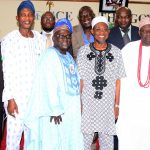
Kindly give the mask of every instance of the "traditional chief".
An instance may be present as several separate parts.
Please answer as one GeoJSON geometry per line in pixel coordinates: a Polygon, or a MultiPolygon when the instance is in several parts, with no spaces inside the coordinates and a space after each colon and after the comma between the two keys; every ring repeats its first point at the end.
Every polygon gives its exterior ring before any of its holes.
{"type": "Polygon", "coordinates": [[[119,144],[119,149],[122,150],[150,150],[150,141],[149,143],[150,135],[150,116],[149,118],[150,111],[150,107],[149,109],[150,103],[150,17],[146,17],[139,22],[139,34],[141,38],[142,39],[128,44],[122,49],[122,51],[125,68],[126,69],[127,77],[122,80],[121,100],[120,105],[120,114],[117,125],[118,136],[120,141],[119,144]]]}

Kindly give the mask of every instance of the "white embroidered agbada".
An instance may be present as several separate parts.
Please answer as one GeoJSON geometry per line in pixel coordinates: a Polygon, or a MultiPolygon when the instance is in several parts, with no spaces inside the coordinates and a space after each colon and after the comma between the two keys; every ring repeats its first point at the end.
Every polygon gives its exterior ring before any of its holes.
{"type": "Polygon", "coordinates": [[[43,37],[37,31],[33,31],[34,37],[35,38],[26,38],[22,36],[18,30],[15,30],[10,33],[5,37],[3,38],[2,43],[2,55],[3,63],[4,81],[5,85],[4,87],[3,98],[3,102],[7,102],[7,100],[14,98],[17,103],[18,106],[24,107],[23,109],[19,109],[20,114],[19,112],[20,117],[24,117],[24,111],[26,111],[26,105],[28,101],[28,97],[29,97],[32,86],[33,78],[36,66],[37,61],[39,57],[39,56],[44,49],[45,48],[44,46],[45,42],[43,37]]]}
{"type": "MultiPolygon", "coordinates": [[[[136,41],[128,44],[122,49],[122,53],[125,67],[127,76],[126,78],[122,79],[121,87],[120,106],[120,113],[119,118],[117,124],[117,132],[119,140],[119,150],[150,150],[150,116],[149,118],[150,110],[150,86],[149,88],[145,88],[141,87],[140,86],[138,82],[137,75],[138,62],[139,50],[140,41],[136,41]]],[[[141,76],[141,80],[144,84],[147,78],[149,61],[150,57],[150,46],[143,46],[142,49],[142,57],[141,76]]]]}
{"type": "MultiPolygon", "coordinates": [[[[40,54],[41,54],[45,47],[45,41],[44,39],[39,32],[35,31],[32,31],[35,37],[31,38],[27,38],[23,37],[19,31],[20,30],[14,30],[6,35],[2,40],[1,48],[2,54],[3,63],[4,81],[3,101],[5,105],[5,109],[7,114],[7,106],[8,100],[15,98],[14,99],[18,107],[19,114],[16,117],[16,119],[9,115],[8,114],[7,121],[7,130],[10,132],[7,132],[7,149],[12,149],[13,146],[17,143],[18,147],[20,142],[18,139],[21,137],[24,126],[23,120],[25,112],[26,112],[27,104],[29,100],[29,96],[31,93],[32,86],[33,82],[33,79],[38,59],[40,54]]],[[[25,132],[24,135],[26,134],[25,132]]]]}
{"type": "Polygon", "coordinates": [[[81,117],[80,99],[79,90],[79,79],[75,62],[69,53],[67,51],[66,55],[61,54],[57,49],[53,48],[49,48],[46,52],[41,58],[38,69],[37,75],[35,79],[35,82],[27,112],[26,120],[25,121],[26,125],[30,130],[29,140],[27,144],[27,150],[83,150],[83,144],[82,135],[80,127],[81,117]],[[56,126],[54,122],[50,123],[50,116],[57,116],[62,114],[62,122],[56,126]]]}

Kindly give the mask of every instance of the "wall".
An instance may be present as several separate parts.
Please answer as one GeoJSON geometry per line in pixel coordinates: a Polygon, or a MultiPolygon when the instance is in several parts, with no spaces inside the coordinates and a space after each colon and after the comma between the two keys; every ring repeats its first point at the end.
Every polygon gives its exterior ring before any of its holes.
{"type": "MultiPolygon", "coordinates": [[[[78,20],[77,18],[78,12],[81,7],[85,5],[91,6],[97,16],[99,13],[99,2],[79,2],[53,1],[54,5],[55,6],[51,8],[51,11],[53,11],[57,19],[61,18],[66,17],[71,20],[73,25],[74,25],[78,24],[78,20]]],[[[0,17],[1,21],[0,26],[0,38],[1,38],[6,34],[11,31],[18,28],[17,25],[16,18],[15,20],[16,15],[16,11],[19,4],[20,4],[20,0],[1,0],[0,3],[0,17]]],[[[133,24],[138,25],[138,22],[141,17],[146,16],[150,16],[150,5],[146,4],[131,4],[129,3],[128,7],[132,10],[133,14],[133,24]]],[[[48,10],[48,6],[46,6],[46,1],[33,1],[34,4],[36,9],[36,19],[34,29],[40,31],[40,18],[43,12],[48,10]]],[[[105,14],[112,23],[114,15],[111,13],[109,14],[107,13],[105,14]]],[[[150,0],[146,0],[148,1],[150,0]]]]}

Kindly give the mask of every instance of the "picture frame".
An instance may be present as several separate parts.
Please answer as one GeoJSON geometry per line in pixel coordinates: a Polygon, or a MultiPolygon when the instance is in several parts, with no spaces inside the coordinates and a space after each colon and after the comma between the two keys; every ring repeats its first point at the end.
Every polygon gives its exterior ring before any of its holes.
{"type": "Polygon", "coordinates": [[[99,12],[101,12],[114,13],[118,7],[124,6],[122,7],[128,7],[128,0],[100,0],[99,8],[99,12]]]}

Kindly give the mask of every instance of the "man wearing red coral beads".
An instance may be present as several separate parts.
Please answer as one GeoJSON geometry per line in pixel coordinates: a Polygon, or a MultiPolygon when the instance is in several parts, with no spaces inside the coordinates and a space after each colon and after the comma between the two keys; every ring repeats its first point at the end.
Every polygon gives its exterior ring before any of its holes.
{"type": "Polygon", "coordinates": [[[150,137],[150,116],[149,118],[150,110],[150,56],[150,17],[145,17],[147,18],[142,19],[139,24],[139,35],[141,36],[141,40],[129,43],[122,49],[125,68],[126,70],[127,78],[122,79],[122,85],[120,101],[120,115],[117,124],[118,133],[119,141],[119,150],[150,150],[150,145],[149,141],[150,137]]]}

